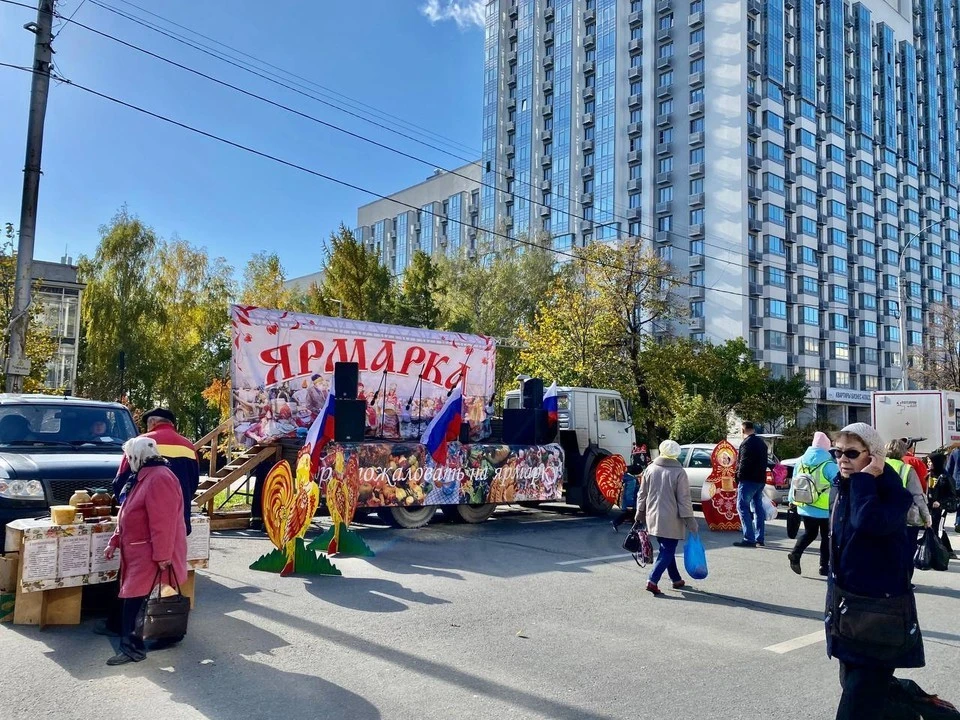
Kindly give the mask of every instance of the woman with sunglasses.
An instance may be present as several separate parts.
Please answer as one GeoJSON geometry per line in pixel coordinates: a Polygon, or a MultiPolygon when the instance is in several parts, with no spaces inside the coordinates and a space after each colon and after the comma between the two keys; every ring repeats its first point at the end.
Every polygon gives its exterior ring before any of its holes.
{"type": "Polygon", "coordinates": [[[832,510],[830,573],[828,579],[826,627],[828,656],[839,659],[842,694],[836,717],[840,720],[882,717],[895,669],[922,667],[925,663],[922,642],[916,620],[910,577],[915,546],[905,520],[913,500],[896,471],[884,462],[884,443],[875,429],[865,423],[853,423],[837,433],[831,453],[838,463],[837,491],[832,510]],[[875,618],[867,607],[901,601],[911,616],[890,631],[895,636],[899,627],[912,629],[904,633],[904,642],[882,647],[874,645],[876,626],[864,633],[862,628],[875,618]]]}

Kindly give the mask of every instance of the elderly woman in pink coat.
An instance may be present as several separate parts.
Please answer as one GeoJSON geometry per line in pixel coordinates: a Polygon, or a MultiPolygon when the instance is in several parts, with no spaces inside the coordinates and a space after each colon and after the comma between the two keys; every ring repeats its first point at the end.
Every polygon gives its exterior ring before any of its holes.
{"type": "Polygon", "coordinates": [[[155,440],[142,436],[130,440],[123,445],[124,454],[134,474],[121,491],[121,506],[116,530],[105,552],[106,558],[111,559],[119,547],[121,562],[119,595],[123,602],[120,652],[106,663],[111,666],[142,661],[146,656],[146,647],[137,632],[137,619],[146,599],[157,584],[159,572],[163,583],[174,585],[185,582],[187,578],[186,549],[186,533],[183,510],[183,497],[179,482],[162,457],[155,440]]]}

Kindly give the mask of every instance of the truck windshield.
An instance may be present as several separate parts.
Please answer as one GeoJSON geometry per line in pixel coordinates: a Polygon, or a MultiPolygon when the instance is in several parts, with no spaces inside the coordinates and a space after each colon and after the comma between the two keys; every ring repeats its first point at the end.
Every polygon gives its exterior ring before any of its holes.
{"type": "Polygon", "coordinates": [[[136,429],[128,413],[122,410],[92,406],[70,406],[31,403],[19,405],[5,405],[0,408],[0,447],[31,446],[119,446],[136,434],[136,429]]]}

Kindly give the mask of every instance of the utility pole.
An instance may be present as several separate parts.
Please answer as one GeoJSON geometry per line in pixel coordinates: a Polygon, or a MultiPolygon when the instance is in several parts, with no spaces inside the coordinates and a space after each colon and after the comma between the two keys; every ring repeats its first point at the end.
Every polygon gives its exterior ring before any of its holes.
{"type": "Polygon", "coordinates": [[[8,356],[5,369],[7,392],[22,392],[25,377],[30,373],[30,363],[25,351],[26,334],[29,324],[29,312],[31,301],[32,271],[41,165],[43,135],[52,60],[52,25],[55,0],[39,0],[37,22],[27,24],[23,27],[35,34],[35,48],[25,161],[16,273],[15,298],[9,324],[8,356]]]}

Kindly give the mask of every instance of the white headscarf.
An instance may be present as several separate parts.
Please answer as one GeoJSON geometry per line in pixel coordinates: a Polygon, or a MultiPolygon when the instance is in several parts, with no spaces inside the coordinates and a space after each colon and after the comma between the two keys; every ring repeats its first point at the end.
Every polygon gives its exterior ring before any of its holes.
{"type": "Polygon", "coordinates": [[[659,450],[660,456],[669,459],[677,459],[681,453],[680,445],[674,440],[669,439],[662,442],[659,446],[659,450]]]}
{"type": "Polygon", "coordinates": [[[129,440],[123,445],[123,452],[133,472],[138,472],[149,459],[162,457],[155,440],[147,437],[140,436],[129,440]]]}

